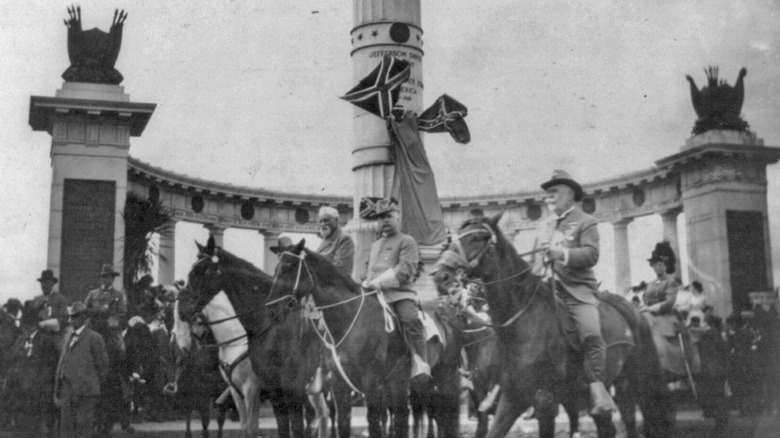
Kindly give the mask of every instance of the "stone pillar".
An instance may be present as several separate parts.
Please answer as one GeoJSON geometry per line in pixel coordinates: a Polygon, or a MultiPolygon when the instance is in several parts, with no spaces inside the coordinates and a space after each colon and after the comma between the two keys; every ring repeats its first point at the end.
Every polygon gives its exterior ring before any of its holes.
{"type": "Polygon", "coordinates": [[[177,221],[172,219],[167,227],[165,232],[160,234],[159,249],[157,282],[164,285],[171,284],[176,281],[175,272],[175,247],[176,225],[177,221]]]}
{"type": "Polygon", "coordinates": [[[615,259],[615,277],[616,294],[624,295],[631,285],[631,273],[629,247],[628,234],[628,225],[633,221],[632,217],[612,222],[614,233],[615,259]]]}
{"type": "MultiPolygon", "coordinates": [[[[353,0],[353,28],[351,32],[353,73],[353,84],[357,83],[377,66],[385,53],[412,63],[410,80],[402,85],[398,104],[419,114],[422,110],[423,87],[422,78],[422,37],[420,0],[353,0]]],[[[344,228],[354,236],[356,249],[353,278],[359,280],[364,277],[371,245],[377,238],[377,226],[359,218],[360,199],[365,196],[378,197],[389,196],[392,189],[394,166],[390,156],[390,141],[385,120],[354,106],[353,125],[353,171],[355,178],[354,209],[353,220],[344,228]]]]}
{"type": "Polygon", "coordinates": [[[206,228],[215,241],[215,245],[219,247],[224,247],[224,232],[228,227],[223,226],[215,224],[204,224],[204,228],[206,228]]]}
{"type": "Polygon", "coordinates": [[[676,273],[679,277],[681,266],[681,261],[678,236],[677,219],[682,210],[680,209],[672,209],[660,214],[661,215],[663,226],[663,234],[662,239],[668,241],[675,254],[677,261],[676,273]]]}
{"type": "Polygon", "coordinates": [[[269,249],[277,244],[278,239],[281,233],[269,230],[259,230],[259,232],[263,237],[264,242],[263,263],[263,269],[267,274],[272,275],[274,274],[275,268],[278,263],[278,256],[269,249]]]}
{"type": "MultiPolygon", "coordinates": [[[[32,96],[30,102],[29,123],[34,131],[46,131],[52,136],[51,147],[52,180],[47,265],[60,279],[59,291],[70,300],[83,300],[88,290],[97,286],[96,274],[104,263],[111,263],[117,272],[123,273],[125,224],[122,215],[125,205],[127,187],[128,159],[131,136],[140,137],[157,105],[131,102],[123,87],[118,85],[65,82],[53,97],[32,96]]],[[[117,284],[123,284],[121,277],[117,284]]]]}

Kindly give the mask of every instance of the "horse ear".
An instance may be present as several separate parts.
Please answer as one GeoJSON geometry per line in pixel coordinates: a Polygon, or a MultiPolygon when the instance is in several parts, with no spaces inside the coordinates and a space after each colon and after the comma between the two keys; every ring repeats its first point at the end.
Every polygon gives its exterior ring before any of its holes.
{"type": "Polygon", "coordinates": [[[302,239],[301,240],[295,247],[295,251],[296,253],[300,253],[303,249],[305,246],[305,239],[306,238],[302,239]]]}
{"type": "Polygon", "coordinates": [[[502,217],[504,213],[504,211],[502,211],[494,216],[488,220],[489,225],[495,230],[499,229],[498,224],[502,217]]]}
{"type": "Polygon", "coordinates": [[[195,241],[195,243],[198,249],[198,253],[200,254],[204,252],[205,248],[199,242],[195,241]]]}
{"type": "Polygon", "coordinates": [[[210,235],[207,243],[206,252],[209,254],[213,254],[216,245],[215,242],[213,235],[210,235]]]}

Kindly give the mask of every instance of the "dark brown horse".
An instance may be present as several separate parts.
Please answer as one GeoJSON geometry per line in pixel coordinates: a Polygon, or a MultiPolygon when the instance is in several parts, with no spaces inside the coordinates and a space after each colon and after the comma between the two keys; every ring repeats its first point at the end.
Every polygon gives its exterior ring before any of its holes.
{"type": "Polygon", "coordinates": [[[328,364],[334,376],[333,387],[339,436],[350,437],[351,390],[365,394],[369,437],[376,438],[382,437],[381,418],[385,408],[392,413],[392,431],[394,436],[404,438],[408,436],[408,424],[409,412],[407,393],[409,389],[410,356],[397,329],[389,333],[386,329],[386,314],[375,294],[371,295],[364,293],[358,284],[335,268],[328,260],[304,248],[304,240],[281,253],[268,303],[276,306],[304,301],[314,324],[321,326],[323,343],[327,349],[328,364]]]}
{"type": "MultiPolygon", "coordinates": [[[[277,421],[277,430],[280,437],[302,437],[306,434],[304,422],[308,401],[306,386],[314,375],[319,361],[319,342],[310,331],[302,330],[301,321],[301,310],[288,308],[278,312],[264,305],[274,279],[250,263],[216,246],[212,237],[205,246],[199,245],[199,258],[192,268],[187,282],[193,296],[189,298],[185,289],[179,296],[179,316],[186,321],[197,317],[202,319],[201,310],[212,301],[217,294],[224,292],[235,310],[237,318],[246,330],[252,367],[260,382],[260,389],[270,399],[277,421]]],[[[218,324],[216,321],[203,321],[208,325],[218,324]]]]}
{"type": "MultiPolygon", "coordinates": [[[[503,235],[498,225],[500,215],[490,219],[480,218],[467,221],[461,228],[456,238],[443,255],[434,280],[442,291],[454,288],[459,269],[483,281],[489,307],[488,312],[496,328],[499,357],[502,373],[500,398],[495,418],[488,432],[488,438],[504,437],[518,417],[530,406],[534,406],[539,424],[539,437],[554,437],[558,402],[569,409],[588,396],[583,375],[582,354],[570,345],[558,316],[556,299],[548,283],[530,273],[530,265],[523,260],[503,235]]],[[[673,428],[674,408],[661,378],[661,373],[648,325],[635,309],[622,298],[604,293],[599,308],[602,318],[602,327],[607,345],[607,385],[614,384],[618,393],[617,401],[629,437],[636,437],[635,406],[638,401],[644,417],[644,434],[648,437],[669,437],[673,428]]],[[[611,415],[593,417],[600,437],[614,437],[616,433],[611,415]]]]}

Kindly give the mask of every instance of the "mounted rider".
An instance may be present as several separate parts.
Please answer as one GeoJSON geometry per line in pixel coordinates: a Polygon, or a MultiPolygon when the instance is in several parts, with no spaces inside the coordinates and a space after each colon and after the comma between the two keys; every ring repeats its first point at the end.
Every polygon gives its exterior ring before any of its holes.
{"type": "Polygon", "coordinates": [[[615,410],[615,405],[604,384],[605,378],[606,346],[602,336],[600,327],[598,284],[592,269],[599,260],[599,233],[595,219],[581,210],[578,204],[584,197],[584,192],[580,184],[562,170],[554,170],[552,178],[540,186],[547,192],[546,202],[551,214],[540,233],[535,246],[543,248],[543,257],[538,258],[534,266],[534,274],[552,277],[555,292],[576,324],[579,338],[584,351],[584,362],[585,376],[589,386],[592,405],[591,414],[596,415],[615,410]]]}
{"type": "Polygon", "coordinates": [[[362,283],[363,288],[369,290],[380,290],[386,302],[392,306],[400,321],[405,340],[412,353],[412,381],[427,381],[430,377],[430,367],[426,362],[426,342],[423,324],[419,317],[419,307],[417,293],[411,286],[416,279],[419,261],[418,245],[412,236],[400,232],[400,214],[397,202],[394,198],[376,199],[362,198],[360,216],[365,219],[379,221],[381,238],[372,244],[366,277],[362,283]]]}
{"type": "Polygon", "coordinates": [[[330,261],[338,269],[348,276],[352,275],[354,260],[355,247],[351,237],[342,231],[339,224],[339,213],[334,207],[324,206],[320,208],[318,216],[319,230],[319,235],[323,239],[316,252],[330,261]]]}
{"type": "Polygon", "coordinates": [[[90,291],[85,299],[85,303],[92,316],[91,327],[105,339],[108,344],[111,338],[124,351],[124,343],[121,332],[127,325],[128,304],[125,294],[113,287],[115,278],[121,274],[114,271],[112,264],[103,264],[100,274],[101,287],[90,291]]]}

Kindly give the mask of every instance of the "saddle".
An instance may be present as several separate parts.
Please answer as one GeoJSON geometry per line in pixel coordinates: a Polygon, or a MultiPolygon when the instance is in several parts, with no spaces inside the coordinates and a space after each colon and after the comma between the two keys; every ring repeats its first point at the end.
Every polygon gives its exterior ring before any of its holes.
{"type": "Polygon", "coordinates": [[[698,374],[701,370],[701,361],[697,346],[697,339],[690,335],[677,313],[660,315],[653,315],[649,312],[642,312],[643,316],[651,327],[653,340],[658,354],[661,367],[668,372],[680,376],[687,376],[686,365],[686,360],[692,374],[698,374]],[[680,340],[682,335],[682,346],[680,340]]]}
{"type": "MultiPolygon", "coordinates": [[[[618,345],[627,345],[631,347],[635,347],[634,333],[626,321],[616,308],[604,301],[600,301],[598,308],[600,317],[600,321],[602,336],[607,347],[618,345]]],[[[564,302],[556,296],[555,301],[555,312],[558,323],[570,347],[577,352],[582,352],[583,347],[579,339],[576,323],[569,313],[564,302]]]]}

